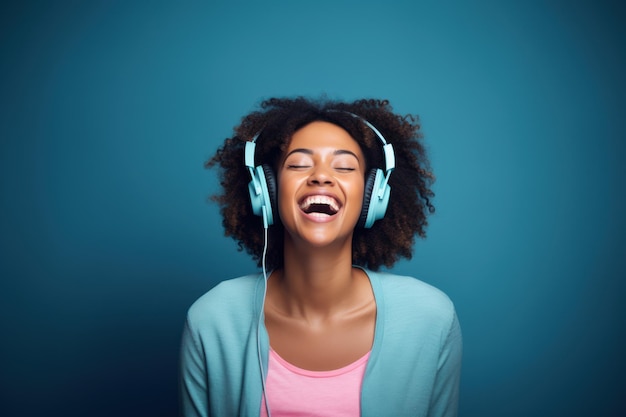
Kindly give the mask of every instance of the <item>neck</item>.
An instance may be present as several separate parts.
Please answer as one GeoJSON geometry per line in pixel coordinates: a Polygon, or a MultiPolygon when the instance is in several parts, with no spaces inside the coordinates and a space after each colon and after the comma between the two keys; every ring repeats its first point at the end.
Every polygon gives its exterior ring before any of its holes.
{"type": "Polygon", "coordinates": [[[285,247],[284,268],[278,273],[275,282],[280,296],[278,300],[280,309],[293,317],[299,317],[311,320],[328,318],[338,312],[342,311],[354,301],[356,280],[359,270],[355,271],[352,265],[352,249],[351,239],[343,244],[320,248],[312,248],[308,245],[300,247],[292,242],[286,240],[285,247]]]}

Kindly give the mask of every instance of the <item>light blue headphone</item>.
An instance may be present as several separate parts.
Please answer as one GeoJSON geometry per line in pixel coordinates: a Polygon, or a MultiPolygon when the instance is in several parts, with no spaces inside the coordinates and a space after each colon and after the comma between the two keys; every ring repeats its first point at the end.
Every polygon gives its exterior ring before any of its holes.
{"type": "MultiPolygon", "coordinates": [[[[368,172],[365,180],[364,195],[361,213],[357,226],[365,228],[371,228],[375,221],[384,218],[387,209],[390,195],[389,177],[395,168],[395,157],[393,147],[373,125],[359,116],[349,112],[345,112],[366,124],[376,135],[382,143],[385,165],[385,172],[378,168],[372,169],[368,172]]],[[[274,214],[277,207],[277,186],[276,177],[271,166],[264,164],[258,166],[254,165],[256,141],[261,134],[260,130],[245,146],[245,165],[251,174],[251,180],[248,186],[253,213],[263,218],[264,228],[268,227],[274,223],[274,214]]]]}

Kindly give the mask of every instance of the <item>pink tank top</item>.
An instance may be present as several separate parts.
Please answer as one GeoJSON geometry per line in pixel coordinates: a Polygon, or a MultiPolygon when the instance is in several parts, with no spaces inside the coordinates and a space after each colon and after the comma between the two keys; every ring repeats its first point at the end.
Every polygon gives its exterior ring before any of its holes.
{"type": "MultiPolygon", "coordinates": [[[[360,400],[361,386],[365,370],[370,353],[368,353],[353,363],[339,369],[328,371],[310,371],[299,368],[287,362],[270,348],[266,389],[271,417],[320,417],[324,416],[343,417],[360,417],[360,400]]],[[[261,417],[267,417],[264,399],[261,409],[261,417]]]]}

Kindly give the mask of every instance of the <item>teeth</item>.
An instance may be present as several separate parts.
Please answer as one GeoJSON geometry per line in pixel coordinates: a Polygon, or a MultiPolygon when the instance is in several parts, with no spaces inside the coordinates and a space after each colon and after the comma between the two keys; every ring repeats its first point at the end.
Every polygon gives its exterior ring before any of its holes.
{"type": "Polygon", "coordinates": [[[301,209],[306,211],[313,205],[325,205],[329,206],[332,211],[336,213],[339,209],[339,206],[337,202],[334,198],[328,196],[320,195],[316,195],[314,196],[310,196],[306,198],[301,202],[300,207],[301,209]]]}

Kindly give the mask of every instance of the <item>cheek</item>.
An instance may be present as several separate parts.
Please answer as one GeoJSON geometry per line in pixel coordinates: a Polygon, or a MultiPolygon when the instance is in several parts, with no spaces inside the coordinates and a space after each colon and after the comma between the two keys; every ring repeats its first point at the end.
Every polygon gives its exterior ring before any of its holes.
{"type": "Polygon", "coordinates": [[[287,214],[291,210],[296,208],[293,202],[293,197],[295,193],[297,186],[294,181],[287,181],[280,177],[277,180],[277,207],[279,216],[282,218],[283,214],[287,214]]]}
{"type": "Polygon", "coordinates": [[[364,193],[364,182],[356,182],[352,184],[351,183],[349,188],[350,189],[346,188],[351,204],[356,207],[360,210],[362,206],[364,193]]]}

